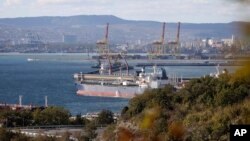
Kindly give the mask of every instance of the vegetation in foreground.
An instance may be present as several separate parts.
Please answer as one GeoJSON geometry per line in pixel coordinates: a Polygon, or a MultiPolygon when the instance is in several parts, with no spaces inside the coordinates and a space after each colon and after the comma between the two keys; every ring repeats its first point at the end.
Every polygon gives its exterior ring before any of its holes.
{"type": "Polygon", "coordinates": [[[164,141],[168,140],[177,141],[188,140],[186,141],[221,140],[229,140],[229,124],[250,124],[250,62],[246,66],[240,69],[234,74],[229,74],[226,72],[217,78],[208,76],[198,79],[191,80],[182,90],[176,92],[172,86],[168,85],[165,88],[147,91],[142,95],[136,97],[130,100],[129,105],[122,110],[121,119],[116,125],[112,125],[105,130],[99,138],[99,140],[114,141],[116,140],[121,141],[135,140],[150,141],[164,141]]]}
{"type": "Polygon", "coordinates": [[[69,111],[61,107],[47,107],[49,108],[41,109],[35,109],[34,111],[30,110],[11,110],[10,108],[6,108],[0,109],[0,120],[4,127],[13,127],[30,126],[49,125],[63,125],[74,124],[69,119],[70,115],[69,111]]]}
{"type": "Polygon", "coordinates": [[[70,118],[70,112],[60,107],[49,107],[45,109],[37,109],[33,111],[29,110],[23,110],[19,111],[17,110],[13,110],[6,108],[0,109],[0,119],[1,123],[4,128],[0,128],[0,141],[69,141],[73,139],[69,137],[73,137],[81,141],[86,141],[94,139],[97,135],[96,130],[99,125],[105,125],[114,123],[114,119],[112,111],[107,110],[103,110],[99,113],[97,118],[91,120],[81,117],[81,115],[76,115],[75,119],[70,118]],[[30,137],[21,134],[17,127],[36,126],[45,126],[47,125],[49,126],[54,125],[80,125],[85,126],[81,132],[75,132],[72,136],[72,133],[66,132],[60,136],[62,137],[60,138],[44,136],[30,137]],[[16,126],[17,128],[12,128],[16,126]],[[15,130],[15,132],[12,131],[15,130]]]}

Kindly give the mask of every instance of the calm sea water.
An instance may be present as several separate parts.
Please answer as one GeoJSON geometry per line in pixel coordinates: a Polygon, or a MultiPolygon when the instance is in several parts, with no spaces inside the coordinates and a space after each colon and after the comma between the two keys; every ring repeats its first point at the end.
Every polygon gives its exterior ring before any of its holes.
{"type": "MultiPolygon", "coordinates": [[[[18,103],[19,95],[23,95],[23,104],[44,105],[44,97],[48,95],[48,101],[49,105],[62,106],[70,110],[73,115],[80,113],[84,114],[90,112],[97,112],[103,109],[108,109],[114,112],[120,112],[121,109],[128,104],[128,99],[95,97],[89,97],[77,96],[73,78],[71,75],[77,72],[85,72],[93,70],[90,66],[95,64],[95,61],[87,60],[87,55],[77,54],[4,54],[0,54],[0,103],[5,102],[14,104],[18,103]],[[27,58],[39,59],[36,61],[27,62],[27,58]]],[[[215,67],[193,67],[189,66],[187,67],[181,66],[183,67],[174,66],[176,67],[165,67],[168,73],[171,74],[175,73],[180,76],[187,77],[198,77],[216,71],[215,67]]],[[[227,67],[227,70],[234,71],[236,67],[227,67]]],[[[130,64],[134,64],[135,62],[131,60],[130,64]]]]}

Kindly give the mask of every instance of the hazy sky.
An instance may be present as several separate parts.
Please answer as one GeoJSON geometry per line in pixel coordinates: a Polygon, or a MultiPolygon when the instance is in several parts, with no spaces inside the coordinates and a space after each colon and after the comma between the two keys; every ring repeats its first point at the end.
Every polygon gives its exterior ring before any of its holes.
{"type": "Polygon", "coordinates": [[[82,15],[114,15],[124,19],[135,20],[150,20],[172,22],[178,22],[176,21],[187,22],[204,23],[208,22],[212,23],[217,22],[227,22],[243,20],[250,20],[246,18],[250,15],[250,5],[246,4],[241,4],[234,1],[238,0],[0,0],[0,18],[18,17],[49,16],[59,16],[82,15]]]}

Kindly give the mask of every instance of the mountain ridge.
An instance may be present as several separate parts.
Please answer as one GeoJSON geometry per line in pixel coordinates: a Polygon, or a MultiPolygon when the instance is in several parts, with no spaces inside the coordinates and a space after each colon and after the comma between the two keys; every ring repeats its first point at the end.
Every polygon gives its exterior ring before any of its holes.
{"type": "MultiPolygon", "coordinates": [[[[52,19],[63,20],[74,20],[78,19],[78,21],[81,20],[88,21],[89,23],[96,22],[96,23],[101,21],[101,23],[105,22],[105,23],[109,22],[110,23],[114,23],[114,24],[118,23],[133,22],[138,23],[142,22],[155,23],[163,23],[158,21],[144,20],[129,20],[117,17],[118,16],[110,15],[73,15],[71,16],[46,16],[28,17],[24,17],[6,18],[0,18],[0,24],[2,23],[19,21],[23,21],[23,22],[27,21],[29,22],[33,20],[39,20],[37,19],[45,20],[45,19],[50,21],[50,23],[52,19]]],[[[231,21],[233,22],[217,23],[199,23],[181,22],[184,24],[194,24],[198,25],[205,24],[225,24],[244,23],[249,23],[246,21],[231,21]]],[[[174,24],[178,22],[178,21],[176,22],[165,22],[168,24],[174,24]]],[[[75,22],[77,22],[76,20],[75,22]]]]}
{"type": "MultiPolygon", "coordinates": [[[[62,42],[62,35],[69,34],[75,35],[78,37],[78,41],[85,42],[94,42],[99,39],[103,38],[106,23],[110,23],[110,39],[114,42],[133,42],[139,40],[145,40],[147,43],[160,37],[162,29],[162,22],[154,21],[129,20],[123,19],[113,15],[75,15],[73,16],[51,16],[29,17],[7,18],[0,18],[0,40],[6,40],[10,39],[10,37],[16,40],[24,38],[27,33],[30,32],[37,34],[44,40],[50,42],[62,42]]],[[[239,30],[238,24],[243,24],[246,22],[237,21],[226,23],[181,23],[181,38],[187,40],[193,39],[208,38],[227,38],[233,35],[240,35],[239,30]]],[[[176,36],[177,27],[177,23],[171,22],[166,22],[166,36],[167,40],[173,40],[176,36]]]]}

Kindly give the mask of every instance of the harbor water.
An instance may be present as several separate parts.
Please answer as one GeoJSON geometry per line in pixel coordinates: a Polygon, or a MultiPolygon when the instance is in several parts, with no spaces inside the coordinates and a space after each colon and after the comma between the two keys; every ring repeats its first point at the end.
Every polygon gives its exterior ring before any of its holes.
{"type": "MultiPolygon", "coordinates": [[[[22,103],[28,105],[44,105],[44,97],[48,95],[48,104],[50,105],[66,107],[73,115],[81,113],[84,114],[91,112],[97,112],[103,109],[108,109],[114,112],[120,112],[121,109],[128,104],[128,100],[129,99],[96,97],[89,97],[77,96],[74,81],[72,75],[77,72],[88,72],[94,70],[90,67],[96,64],[96,60],[88,60],[88,54],[24,54],[13,53],[9,54],[0,54],[0,103],[9,103],[13,104],[18,103],[19,95],[23,95],[22,103]]],[[[215,66],[173,66],[169,67],[164,67],[169,75],[175,75],[181,77],[199,77],[216,72],[215,66]]],[[[228,69],[231,73],[238,67],[222,67],[228,69]]],[[[136,65],[136,61],[129,61],[129,65],[136,65]]]]}

